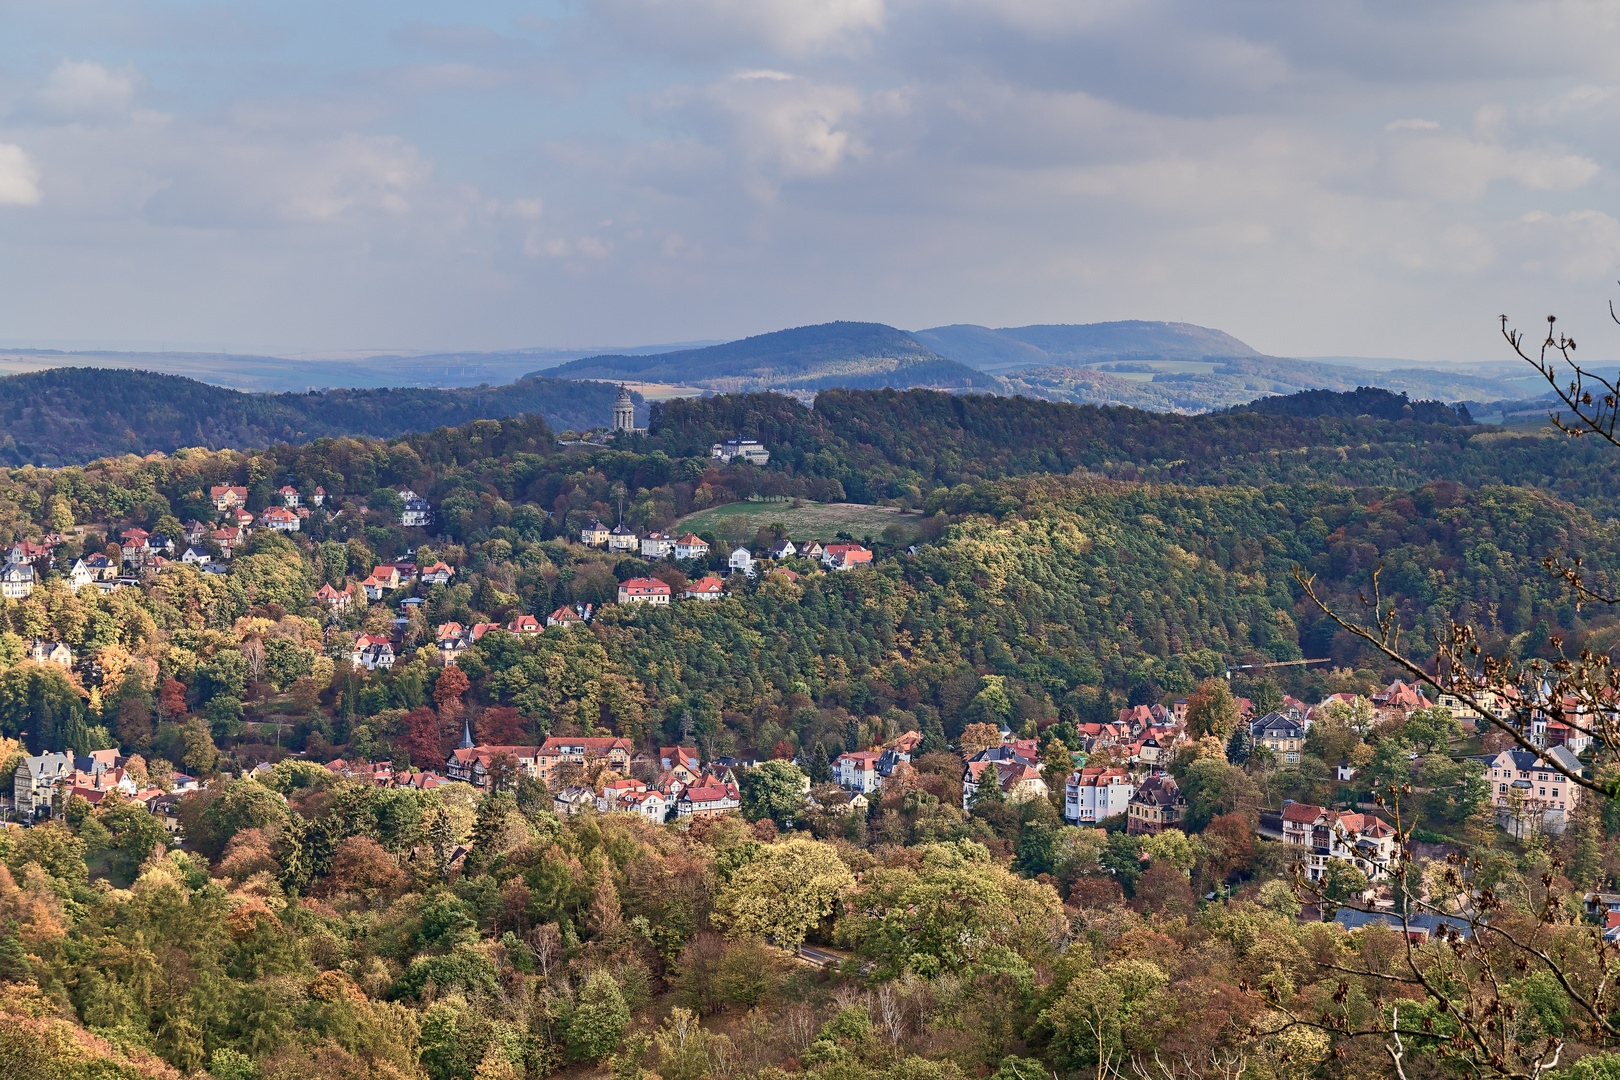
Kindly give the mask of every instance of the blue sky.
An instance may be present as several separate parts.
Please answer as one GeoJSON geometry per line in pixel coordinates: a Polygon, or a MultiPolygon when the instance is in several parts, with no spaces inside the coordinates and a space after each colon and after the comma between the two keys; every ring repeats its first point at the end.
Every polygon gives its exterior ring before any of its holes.
{"type": "Polygon", "coordinates": [[[843,317],[903,326],[1177,319],[1223,328],[1268,352],[1499,360],[1495,315],[1531,325],[1551,310],[1598,346],[1620,268],[1615,171],[1620,114],[1620,4],[1583,2],[1316,3],[1299,0],[563,0],[549,4],[0,2],[0,344],[208,347],[245,351],[493,348],[718,339],[843,317]]]}

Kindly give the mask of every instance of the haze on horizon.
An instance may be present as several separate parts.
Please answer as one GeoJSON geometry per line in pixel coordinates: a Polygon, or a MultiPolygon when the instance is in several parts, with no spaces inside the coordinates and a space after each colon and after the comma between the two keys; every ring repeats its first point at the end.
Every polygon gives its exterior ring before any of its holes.
{"type": "Polygon", "coordinates": [[[1530,330],[1550,311],[1601,354],[1620,253],[1616,176],[1620,112],[1620,7],[1544,2],[1198,4],[1189,0],[569,0],[534,3],[149,3],[0,4],[0,345],[166,345],[257,352],[472,349],[722,339],[833,319],[868,319],[902,327],[1165,318],[1221,328],[1269,354],[1504,359],[1494,318],[1505,311],[1530,330]]]}

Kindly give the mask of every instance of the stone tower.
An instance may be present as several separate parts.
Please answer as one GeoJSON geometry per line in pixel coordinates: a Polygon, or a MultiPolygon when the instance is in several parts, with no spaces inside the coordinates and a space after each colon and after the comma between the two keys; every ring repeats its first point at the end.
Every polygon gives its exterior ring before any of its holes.
{"type": "Polygon", "coordinates": [[[635,431],[635,408],[628,388],[621,383],[613,410],[612,427],[614,431],[635,431]]]}

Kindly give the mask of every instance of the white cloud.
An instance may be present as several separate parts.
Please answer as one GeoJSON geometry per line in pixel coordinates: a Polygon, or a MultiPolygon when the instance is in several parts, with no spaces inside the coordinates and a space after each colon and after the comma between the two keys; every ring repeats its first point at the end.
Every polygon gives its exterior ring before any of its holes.
{"type": "Polygon", "coordinates": [[[17,205],[30,206],[39,204],[43,197],[39,187],[40,173],[22,147],[12,144],[0,143],[0,205],[17,205]]]}
{"type": "Polygon", "coordinates": [[[786,55],[801,56],[824,52],[846,53],[862,49],[886,26],[885,0],[598,0],[591,9],[617,35],[642,47],[688,55],[717,55],[732,49],[762,46],[786,55]]]}
{"type": "Polygon", "coordinates": [[[120,71],[112,70],[92,60],[76,61],[64,58],[54,70],[46,83],[34,96],[47,115],[69,119],[110,117],[127,112],[132,105],[136,90],[137,78],[133,67],[120,71]]]}

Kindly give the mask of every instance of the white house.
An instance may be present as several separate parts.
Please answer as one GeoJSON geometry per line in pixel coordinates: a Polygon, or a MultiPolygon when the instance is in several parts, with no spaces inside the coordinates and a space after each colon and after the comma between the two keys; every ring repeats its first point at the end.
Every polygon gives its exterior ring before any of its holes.
{"type": "Polygon", "coordinates": [[[9,564],[0,573],[0,596],[9,599],[24,599],[31,595],[35,584],[35,571],[31,564],[9,564]]]}
{"type": "Polygon", "coordinates": [[[832,764],[835,779],[842,787],[868,793],[876,791],[881,784],[882,778],[879,768],[880,751],[858,751],[841,754],[832,764]]]}
{"type": "Polygon", "coordinates": [[[639,536],[621,523],[609,532],[607,543],[609,551],[617,551],[632,552],[636,551],[639,543],[639,536]]]}
{"type": "Polygon", "coordinates": [[[695,534],[688,533],[677,540],[672,548],[676,559],[687,559],[706,558],[710,550],[710,545],[695,534]]]}
{"type": "Polygon", "coordinates": [[[753,465],[765,465],[769,460],[769,452],[757,439],[737,438],[725,442],[713,444],[710,456],[726,464],[738,458],[753,465]]]}
{"type": "Polygon", "coordinates": [[[745,547],[739,547],[732,551],[728,561],[729,569],[734,573],[740,572],[751,578],[755,576],[754,559],[749,549],[745,547]]]}
{"type": "Polygon", "coordinates": [[[433,519],[433,512],[430,504],[411,490],[405,489],[399,492],[404,504],[400,516],[400,524],[404,527],[425,527],[431,524],[433,519]]]}
{"type": "Polygon", "coordinates": [[[1070,774],[1065,785],[1064,817],[1073,825],[1093,824],[1112,816],[1125,814],[1136,786],[1125,770],[1100,767],[1087,767],[1070,774]]]}
{"type": "Polygon", "coordinates": [[[675,539],[667,534],[656,531],[640,538],[640,550],[643,558],[660,559],[670,554],[675,545],[675,539]]]}

